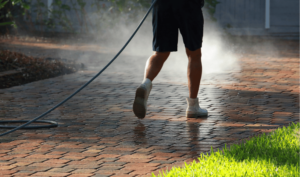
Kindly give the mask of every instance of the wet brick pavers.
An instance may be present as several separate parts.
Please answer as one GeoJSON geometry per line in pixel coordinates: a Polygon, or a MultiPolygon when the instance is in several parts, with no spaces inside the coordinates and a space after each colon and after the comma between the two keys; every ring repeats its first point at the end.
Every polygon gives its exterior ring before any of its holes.
{"type": "MultiPolygon", "coordinates": [[[[159,170],[168,169],[172,166],[181,166],[184,162],[189,162],[198,157],[201,152],[208,152],[212,146],[215,149],[224,147],[225,143],[229,144],[262,132],[269,132],[279,127],[299,120],[299,54],[292,55],[288,53],[277,56],[258,54],[247,54],[240,58],[241,70],[205,75],[202,81],[199,95],[201,106],[207,108],[209,112],[208,118],[198,119],[188,119],[184,117],[186,107],[185,98],[188,92],[185,75],[181,77],[173,77],[171,73],[162,71],[161,75],[155,80],[149,101],[148,113],[145,119],[139,120],[135,117],[131,109],[135,91],[141,79],[143,70],[144,60],[135,60],[130,57],[123,56],[120,60],[99,78],[76,96],[45,118],[59,122],[59,127],[50,129],[20,130],[0,138],[0,176],[92,176],[105,177],[150,176],[151,171],[157,174],[159,170]]],[[[11,120],[30,119],[47,110],[54,104],[63,99],[95,74],[96,70],[91,69],[73,74],[31,83],[24,85],[0,90],[0,114],[1,120],[11,120]]],[[[6,131],[1,128],[0,133],[6,131]]]]}

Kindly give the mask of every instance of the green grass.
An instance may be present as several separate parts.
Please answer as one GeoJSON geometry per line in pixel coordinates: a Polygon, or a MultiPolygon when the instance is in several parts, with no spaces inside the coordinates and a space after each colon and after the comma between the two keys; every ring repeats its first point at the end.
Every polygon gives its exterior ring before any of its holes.
{"type": "MultiPolygon", "coordinates": [[[[232,145],[229,150],[225,145],[224,152],[220,151],[214,152],[212,151],[210,155],[201,154],[199,158],[199,162],[193,162],[190,164],[185,164],[185,167],[179,168],[174,167],[168,172],[161,172],[157,177],[204,177],[209,176],[231,177],[240,176],[275,177],[279,176],[282,177],[300,177],[299,166],[299,149],[300,143],[299,139],[300,123],[294,124],[294,122],[291,126],[280,128],[268,135],[264,134],[252,138],[244,143],[232,145]]],[[[152,177],[156,177],[153,173],[152,177]]]]}

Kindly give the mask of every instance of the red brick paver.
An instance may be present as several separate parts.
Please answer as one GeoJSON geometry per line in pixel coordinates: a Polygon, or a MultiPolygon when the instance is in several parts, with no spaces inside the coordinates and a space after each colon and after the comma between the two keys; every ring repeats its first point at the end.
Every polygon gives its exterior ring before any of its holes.
{"type": "MultiPolygon", "coordinates": [[[[0,138],[0,176],[92,176],[107,177],[150,176],[151,172],[156,173],[160,170],[182,165],[184,161],[189,162],[198,157],[200,153],[209,151],[211,147],[216,148],[223,148],[225,143],[229,144],[242,139],[248,138],[254,134],[271,131],[289,123],[298,121],[299,112],[299,57],[298,53],[289,50],[285,50],[275,55],[268,53],[258,52],[244,55],[240,57],[241,71],[236,71],[203,75],[199,96],[202,107],[206,107],[209,112],[209,118],[197,119],[185,118],[187,87],[184,72],[181,78],[163,71],[154,83],[149,102],[149,107],[146,119],[138,120],[132,112],[132,104],[136,88],[142,76],[145,58],[128,56],[121,56],[117,62],[84,90],[44,119],[59,121],[59,127],[49,129],[19,130],[9,135],[0,138]]],[[[71,93],[94,75],[97,70],[91,69],[73,74],[31,83],[24,85],[0,90],[0,114],[1,120],[23,119],[28,120],[45,111],[71,93]]],[[[103,66],[108,59],[104,59],[93,65],[103,66]]]]}

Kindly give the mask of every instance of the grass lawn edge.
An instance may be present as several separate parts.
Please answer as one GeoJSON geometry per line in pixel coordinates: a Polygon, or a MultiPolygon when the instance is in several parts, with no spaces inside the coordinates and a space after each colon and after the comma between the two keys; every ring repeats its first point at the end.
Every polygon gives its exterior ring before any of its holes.
{"type": "Polygon", "coordinates": [[[152,177],[164,177],[199,176],[287,176],[295,176],[299,177],[299,137],[300,123],[297,121],[282,125],[272,132],[267,133],[261,132],[255,133],[251,136],[231,143],[215,149],[211,148],[212,151],[201,153],[199,158],[187,163],[186,162],[180,167],[174,165],[170,170],[165,168],[152,173],[152,177]],[[281,132],[282,136],[276,137],[279,138],[287,136],[291,139],[290,135],[286,135],[283,131],[290,128],[299,131],[294,135],[298,136],[297,142],[292,142],[294,147],[289,147],[291,143],[280,145],[287,142],[281,140],[275,148],[272,141],[272,139],[265,142],[272,146],[270,147],[264,147],[262,142],[256,142],[261,140],[263,137],[269,139],[281,132]],[[280,152],[287,153],[286,155],[289,155],[290,148],[295,152],[295,143],[298,146],[296,150],[297,155],[291,163],[288,158],[282,157],[280,156],[278,160],[268,153],[273,152],[280,155],[280,152]],[[241,151],[246,151],[248,147],[244,147],[250,142],[254,143],[248,149],[251,154],[255,154],[257,159],[252,157],[248,158],[241,151]],[[226,160],[230,163],[234,163],[240,167],[235,169],[230,166],[220,164],[222,160],[226,160]],[[232,153],[234,152],[239,156],[232,159],[228,158],[224,153],[230,153],[232,149],[236,149],[232,153]],[[199,163],[202,163],[204,168],[205,167],[204,163],[214,163],[208,166],[210,168],[194,169],[192,168],[200,168],[199,163]],[[249,165],[255,165],[250,169],[253,169],[254,173],[249,173],[249,165]],[[263,163],[266,168],[260,169],[259,163],[263,163]],[[222,170],[227,170],[227,173],[222,173],[222,170]],[[255,148],[256,143],[260,148],[255,148]],[[211,168],[219,169],[217,170],[211,170],[211,168]],[[269,151],[264,153],[264,149],[269,151]],[[295,160],[296,157],[297,163],[295,160]]]}

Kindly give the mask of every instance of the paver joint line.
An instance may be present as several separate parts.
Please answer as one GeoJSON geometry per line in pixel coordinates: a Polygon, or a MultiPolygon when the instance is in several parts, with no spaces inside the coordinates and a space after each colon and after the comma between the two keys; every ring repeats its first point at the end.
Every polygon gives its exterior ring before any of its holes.
{"type": "MultiPolygon", "coordinates": [[[[0,134],[0,137],[6,135],[22,128],[32,123],[45,116],[51,112],[59,107],[70,99],[78,93],[92,82],[100,75],[102,74],[102,72],[106,70],[111,64],[123,51],[130,42],[142,25],[145,20],[152,9],[157,0],[154,0],[151,5],[149,9],[134,32],[125,44],[120,50],[106,66],[101,70],[93,77],[87,82],[82,86],[62,101],[47,111],[43,113],[37,117],[29,121],[28,122],[13,129],[4,133],[0,134]]],[[[57,124],[58,123],[54,124],[57,125],[57,124]]]]}
{"type": "MultiPolygon", "coordinates": [[[[186,106],[184,101],[187,91],[184,72],[181,77],[168,72],[159,76],[154,84],[153,91],[149,98],[148,114],[144,120],[135,119],[132,108],[135,86],[139,84],[134,81],[144,72],[142,68],[132,69],[131,63],[138,65],[143,64],[143,58],[125,57],[118,61],[124,67],[108,70],[103,78],[94,81],[91,86],[85,90],[75,98],[50,114],[48,118],[52,120],[60,120],[60,126],[54,129],[22,130],[0,138],[0,176],[121,176],[151,176],[151,172],[157,174],[160,170],[177,166],[182,166],[183,162],[191,162],[197,158],[199,154],[209,152],[211,148],[222,149],[227,143],[227,147],[234,143],[240,143],[252,137],[263,133],[267,133],[293,122],[299,122],[299,82],[298,78],[299,68],[294,64],[299,62],[298,55],[294,57],[290,54],[279,57],[267,58],[253,53],[240,58],[241,68],[240,73],[203,75],[203,81],[212,83],[208,85],[201,85],[199,96],[207,108],[210,114],[207,119],[188,119],[184,117],[186,106]],[[283,75],[277,76],[281,71],[294,71],[283,75]]],[[[81,72],[31,83],[24,85],[0,90],[0,117],[13,120],[31,116],[33,111],[38,111],[46,108],[88,79],[95,72],[91,71],[81,72]],[[73,83],[75,77],[78,82],[73,83]]],[[[96,65],[102,65],[105,61],[100,60],[96,65]]],[[[167,66],[163,69],[172,69],[173,65],[167,66]]]]}

